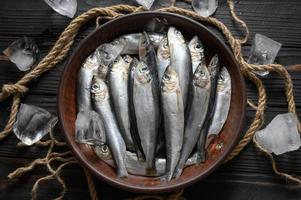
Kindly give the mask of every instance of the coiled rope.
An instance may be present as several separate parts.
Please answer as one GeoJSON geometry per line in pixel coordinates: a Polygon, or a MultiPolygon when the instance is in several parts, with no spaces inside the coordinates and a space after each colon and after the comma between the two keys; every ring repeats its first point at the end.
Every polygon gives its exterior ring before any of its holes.
{"type": "MultiPolygon", "coordinates": [[[[266,154],[270,158],[274,172],[279,175],[284,177],[294,182],[301,184],[301,180],[285,173],[280,172],[277,168],[272,155],[259,145],[254,136],[255,133],[263,124],[266,101],[266,92],[263,84],[253,71],[266,71],[278,73],[285,81],[285,92],[288,105],[288,111],[292,113],[296,114],[296,110],[293,92],[293,86],[291,78],[288,72],[283,66],[278,64],[260,65],[249,64],[244,60],[241,49],[243,44],[248,40],[249,32],[246,23],[237,16],[234,10],[234,4],[232,0],[227,1],[232,17],[245,31],[245,37],[241,38],[235,38],[227,27],[217,19],[212,17],[205,18],[192,11],[173,6],[156,10],[160,12],[168,12],[183,15],[200,22],[206,22],[214,26],[219,29],[229,43],[230,46],[244,76],[256,86],[258,93],[258,100],[256,105],[249,100],[248,103],[256,112],[253,120],[245,134],[226,160],[226,162],[232,159],[241,152],[246,145],[253,139],[254,143],[260,151],[266,154]]],[[[116,5],[111,7],[99,8],[93,8],[74,19],[62,33],[48,54],[41,60],[37,66],[26,74],[18,81],[14,84],[4,84],[0,93],[0,102],[11,96],[13,96],[10,116],[4,130],[0,132],[0,141],[11,133],[13,124],[15,122],[22,95],[28,91],[27,85],[31,80],[35,79],[45,72],[51,69],[63,60],[67,55],[79,30],[84,24],[90,20],[97,18],[97,23],[99,18],[112,19],[126,14],[144,11],[142,7],[126,5],[116,5]]],[[[49,146],[49,151],[45,158],[40,158],[35,160],[27,167],[19,168],[7,176],[10,178],[15,178],[20,176],[26,172],[31,170],[37,165],[46,165],[50,175],[40,178],[34,185],[32,192],[33,199],[37,199],[37,189],[40,182],[55,178],[61,184],[63,189],[60,195],[57,199],[62,199],[66,189],[65,183],[60,177],[60,173],[63,167],[67,165],[76,163],[72,157],[63,157],[69,153],[59,153],[53,152],[53,145],[64,145],[63,143],[56,140],[51,133],[50,140],[38,143],[37,145],[45,146],[49,146]],[[50,164],[54,159],[63,163],[57,169],[53,169],[50,164]]],[[[163,199],[176,200],[185,199],[181,196],[184,190],[180,190],[168,196],[140,196],[133,199],[137,200],[152,198],[155,199],[163,199]]],[[[85,170],[91,197],[94,200],[98,199],[92,176],[85,170]]],[[[185,0],[188,2],[191,0],[185,0]]]]}

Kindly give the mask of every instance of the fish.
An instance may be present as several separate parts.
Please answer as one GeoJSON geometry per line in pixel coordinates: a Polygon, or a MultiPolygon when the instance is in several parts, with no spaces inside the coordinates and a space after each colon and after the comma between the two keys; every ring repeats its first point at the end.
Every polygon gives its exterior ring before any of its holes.
{"type": "Polygon", "coordinates": [[[216,102],[213,117],[212,122],[210,126],[207,138],[207,146],[209,145],[211,140],[218,135],[223,127],[225,122],[227,118],[230,107],[231,99],[231,78],[229,73],[226,67],[222,67],[221,73],[218,79],[217,87],[216,92],[216,102]]]}
{"type": "Polygon", "coordinates": [[[40,51],[35,41],[31,38],[24,36],[11,43],[12,44],[3,51],[3,53],[11,62],[15,63],[15,64],[20,71],[26,71],[30,70],[34,63],[38,60],[40,53],[40,51]]]}
{"type": "Polygon", "coordinates": [[[77,106],[78,112],[83,111],[92,110],[91,98],[91,94],[90,90],[92,82],[93,75],[96,73],[101,61],[100,60],[98,53],[98,51],[96,51],[86,58],[79,71],[77,87],[77,106]]]}
{"type": "Polygon", "coordinates": [[[157,68],[158,78],[159,84],[161,84],[162,78],[165,71],[167,67],[170,63],[170,55],[168,43],[167,37],[166,37],[162,39],[157,50],[157,68]]]}
{"type": "MultiPolygon", "coordinates": [[[[120,45],[123,47],[122,50],[121,55],[129,55],[138,54],[139,52],[139,41],[142,34],[143,33],[133,33],[129,34],[126,34],[119,37],[112,41],[111,44],[116,45],[120,45]]],[[[149,37],[151,41],[151,42],[154,46],[156,48],[158,47],[160,42],[163,38],[164,36],[163,34],[155,33],[149,33],[149,37]]]]}
{"type": "Polygon", "coordinates": [[[165,181],[170,181],[173,175],[176,166],[180,157],[180,154],[183,143],[184,125],[184,108],[182,96],[180,87],[179,83],[179,79],[176,72],[172,66],[168,66],[163,76],[161,88],[161,93],[162,109],[165,133],[166,147],[166,160],[167,158],[166,167],[166,174],[161,179],[165,181]]]}
{"type": "Polygon", "coordinates": [[[204,51],[203,43],[201,41],[198,36],[194,36],[190,41],[188,45],[190,52],[192,64],[192,74],[194,74],[196,70],[196,69],[199,65],[201,63],[202,65],[206,65],[204,51]]]}
{"type": "Polygon", "coordinates": [[[106,141],[112,153],[115,163],[117,167],[117,173],[118,177],[127,177],[128,175],[125,165],[125,160],[126,146],[118,126],[117,121],[112,110],[110,102],[110,98],[108,88],[104,80],[93,75],[91,90],[93,106],[95,110],[100,116],[103,122],[104,127],[106,135],[106,141]]]}
{"type": "Polygon", "coordinates": [[[120,55],[123,49],[123,46],[119,44],[111,43],[106,43],[102,44],[98,47],[97,47],[96,51],[98,51],[99,58],[101,62],[99,62],[103,65],[108,66],[113,63],[116,58],[120,55]]]}
{"type": "Polygon", "coordinates": [[[168,31],[167,37],[168,39],[168,44],[170,51],[170,64],[176,71],[178,75],[181,89],[184,107],[185,109],[187,105],[188,91],[188,90],[190,82],[192,67],[190,54],[189,49],[181,32],[174,27],[170,27],[168,31]]]}
{"type": "Polygon", "coordinates": [[[130,151],[134,151],[134,145],[130,130],[129,100],[128,97],[128,86],[129,80],[128,82],[130,66],[132,59],[130,56],[126,56],[123,58],[119,56],[112,65],[109,75],[109,86],[112,100],[114,107],[114,109],[118,124],[124,140],[127,147],[130,151]]]}
{"type": "Polygon", "coordinates": [[[85,111],[80,111],[77,116],[75,126],[75,140],[76,142],[90,145],[102,145],[106,143],[106,139],[105,132],[102,121],[100,118],[99,114],[92,110],[87,110],[85,111]]]}
{"type": "Polygon", "coordinates": [[[206,115],[208,107],[210,94],[210,75],[208,70],[206,66],[200,63],[199,64],[193,76],[192,83],[192,89],[191,87],[192,95],[191,106],[190,106],[185,126],[183,144],[179,161],[177,165],[176,169],[174,173],[174,177],[178,178],[182,173],[182,171],[189,156],[193,150],[199,138],[201,129],[203,125],[206,115]]]}
{"type": "Polygon", "coordinates": [[[155,49],[151,42],[149,35],[145,32],[144,31],[140,38],[139,43],[139,57],[140,61],[143,61],[148,67],[154,79],[153,83],[158,84],[157,65],[157,61],[156,57],[157,57],[155,49]]]}
{"type": "MultiPolygon", "coordinates": [[[[126,161],[126,167],[129,174],[143,176],[155,177],[159,177],[164,175],[166,170],[166,159],[164,158],[156,158],[155,160],[156,172],[152,174],[148,174],[147,169],[146,171],[146,166],[145,162],[140,161],[135,153],[128,151],[126,151],[125,159],[126,161]]],[[[94,149],[95,152],[99,158],[112,167],[115,167],[114,161],[113,161],[111,153],[107,145],[102,145],[100,146],[95,146],[94,149]]],[[[198,155],[194,154],[186,161],[185,167],[191,166],[195,164],[196,164],[196,160],[197,156],[198,155]]]]}
{"type": "Polygon", "coordinates": [[[209,61],[208,69],[210,76],[210,83],[211,87],[210,90],[210,94],[208,108],[204,123],[200,132],[200,136],[198,140],[197,147],[198,163],[204,162],[206,158],[206,154],[205,149],[206,141],[209,129],[213,118],[214,110],[216,102],[216,90],[217,86],[218,78],[220,74],[221,70],[219,58],[217,54],[215,54],[212,58],[210,62],[209,61]]]}
{"type": "Polygon", "coordinates": [[[159,97],[157,96],[156,85],[153,83],[154,79],[152,75],[148,66],[141,60],[136,67],[136,70],[134,74],[133,91],[133,102],[137,125],[138,133],[141,141],[141,145],[145,156],[145,160],[148,172],[150,173],[154,173],[155,165],[155,154],[158,132],[160,122],[159,121],[159,97]]]}
{"type": "Polygon", "coordinates": [[[135,151],[139,160],[141,161],[145,161],[145,158],[142,152],[142,149],[140,137],[138,132],[137,123],[135,112],[135,109],[133,99],[133,94],[135,75],[136,77],[137,66],[139,62],[137,59],[137,58],[134,57],[130,65],[129,81],[128,86],[129,104],[130,114],[129,112],[130,118],[130,129],[132,137],[134,143],[135,151]]]}
{"type": "Polygon", "coordinates": [[[151,10],[150,9],[152,6],[154,2],[154,0],[137,0],[135,1],[145,9],[147,10],[151,10]]]}

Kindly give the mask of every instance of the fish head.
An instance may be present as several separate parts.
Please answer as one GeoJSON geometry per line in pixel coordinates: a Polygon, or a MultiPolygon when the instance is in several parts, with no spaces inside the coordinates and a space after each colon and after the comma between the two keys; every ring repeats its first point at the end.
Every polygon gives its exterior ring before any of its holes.
{"type": "Polygon", "coordinates": [[[82,66],[82,67],[86,69],[90,69],[92,70],[97,69],[100,64],[99,55],[97,51],[94,52],[90,55],[87,57],[82,66]]]}
{"type": "Polygon", "coordinates": [[[109,65],[112,71],[117,71],[123,68],[125,64],[125,63],[124,59],[120,56],[119,56],[113,61],[114,62],[109,65]]]}
{"type": "Polygon", "coordinates": [[[151,44],[151,42],[150,38],[146,32],[143,32],[139,40],[139,57],[142,58],[146,56],[147,52],[148,49],[151,44]]]}
{"type": "Polygon", "coordinates": [[[168,41],[172,43],[174,42],[185,43],[185,41],[184,37],[180,31],[174,27],[170,27],[168,31],[168,41]]]}
{"type": "Polygon", "coordinates": [[[100,63],[98,68],[97,71],[97,76],[102,79],[105,80],[108,74],[109,70],[109,66],[105,65],[101,63],[100,63]]]}
{"type": "Polygon", "coordinates": [[[96,146],[95,149],[96,152],[99,157],[103,160],[112,160],[112,156],[109,148],[105,143],[104,145],[96,146]]]}
{"type": "Polygon", "coordinates": [[[123,61],[124,59],[126,69],[129,69],[131,64],[133,60],[133,58],[131,56],[127,55],[126,54],[123,58],[123,61]]]}
{"type": "Polygon", "coordinates": [[[217,54],[215,54],[210,61],[208,66],[208,70],[211,77],[214,77],[216,75],[218,67],[219,67],[219,58],[217,54]]]}
{"type": "Polygon", "coordinates": [[[136,80],[137,78],[138,82],[143,83],[143,84],[148,83],[152,80],[151,73],[148,66],[142,61],[140,62],[139,62],[136,68],[136,80]]]}
{"type": "Polygon", "coordinates": [[[163,92],[172,92],[178,89],[179,87],[179,81],[178,76],[175,70],[170,66],[168,66],[165,71],[163,77],[162,76],[161,88],[163,92]]]}
{"type": "Polygon", "coordinates": [[[206,66],[207,65],[199,64],[194,74],[193,79],[193,85],[197,87],[204,88],[208,88],[210,85],[210,75],[208,70],[206,66]]]}
{"type": "Polygon", "coordinates": [[[161,41],[160,43],[157,51],[158,57],[163,59],[166,60],[170,58],[170,53],[168,43],[167,37],[164,37],[161,41]]]}
{"type": "Polygon", "coordinates": [[[227,69],[225,68],[227,67],[223,67],[220,74],[218,79],[217,90],[221,92],[225,91],[227,88],[229,84],[230,86],[231,79],[230,75],[227,69]]]}
{"type": "Polygon", "coordinates": [[[108,98],[109,92],[108,94],[108,89],[104,81],[105,80],[103,80],[97,76],[94,75],[92,80],[91,91],[92,98],[99,102],[103,101],[108,98]]]}
{"type": "Polygon", "coordinates": [[[189,47],[189,49],[191,53],[192,61],[197,61],[201,59],[202,59],[202,58],[204,54],[204,48],[202,43],[198,36],[194,36],[190,41],[188,45],[189,47]]]}

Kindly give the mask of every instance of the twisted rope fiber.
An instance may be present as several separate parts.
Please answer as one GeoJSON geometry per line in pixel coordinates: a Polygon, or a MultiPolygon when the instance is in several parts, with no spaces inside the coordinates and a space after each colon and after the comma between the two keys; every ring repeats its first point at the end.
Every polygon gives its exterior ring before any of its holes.
{"type": "MultiPolygon", "coordinates": [[[[182,14],[198,21],[207,22],[217,27],[222,32],[229,43],[236,59],[241,66],[241,70],[244,76],[254,83],[258,91],[258,101],[256,109],[256,113],[254,119],[245,135],[227,159],[230,160],[234,157],[249,143],[252,138],[256,146],[270,157],[273,169],[276,174],[283,176],[293,181],[300,183],[300,180],[284,173],[278,172],[273,156],[260,146],[255,139],[254,134],[262,125],[264,117],[264,110],[266,103],[266,93],[262,81],[254,74],[253,70],[261,70],[274,71],[284,78],[286,94],[288,105],[288,110],[293,113],[296,113],[295,104],[293,94],[293,85],[290,76],[284,67],[276,64],[266,65],[253,65],[246,63],[242,56],[241,45],[247,41],[249,33],[248,28],[244,21],[238,18],[234,10],[234,5],[232,0],[228,0],[230,11],[233,18],[238,23],[244,28],[246,33],[244,38],[240,39],[236,39],[224,24],[218,20],[212,17],[204,18],[191,11],[175,7],[164,8],[157,10],[163,12],[168,12],[182,14]]],[[[13,102],[9,119],[6,127],[0,134],[0,140],[7,136],[10,132],[14,123],[20,102],[21,94],[27,91],[26,84],[36,77],[49,70],[65,58],[71,47],[78,31],[83,24],[91,19],[96,17],[113,18],[120,16],[126,13],[130,13],[143,11],[143,7],[138,7],[126,5],[117,5],[105,8],[94,8],[84,13],[72,21],[59,38],[47,56],[32,70],[20,79],[17,83],[4,85],[0,94],[0,100],[3,100],[14,94],[13,102]]],[[[66,191],[66,187],[64,181],[60,178],[59,174],[62,168],[69,164],[76,163],[71,158],[53,157],[51,156],[61,156],[54,152],[50,153],[54,145],[61,143],[45,141],[47,142],[40,142],[39,145],[50,146],[48,153],[45,160],[41,159],[37,159],[30,165],[22,170],[18,169],[13,173],[9,174],[9,178],[17,177],[32,169],[39,164],[46,164],[47,167],[51,174],[38,180],[33,187],[32,193],[34,200],[37,196],[36,191],[40,182],[46,180],[56,178],[63,188],[61,195],[56,199],[61,199],[66,191]],[[57,168],[57,170],[53,170],[49,163],[54,160],[58,160],[64,163],[57,168]]],[[[88,184],[92,199],[98,199],[91,175],[86,172],[88,184]]],[[[182,199],[181,195],[183,190],[170,195],[166,198],[171,200],[182,199]]],[[[142,196],[134,199],[146,199],[151,196],[142,196]]],[[[157,199],[164,199],[156,196],[157,199]]],[[[52,137],[51,140],[56,141],[52,137]]]]}

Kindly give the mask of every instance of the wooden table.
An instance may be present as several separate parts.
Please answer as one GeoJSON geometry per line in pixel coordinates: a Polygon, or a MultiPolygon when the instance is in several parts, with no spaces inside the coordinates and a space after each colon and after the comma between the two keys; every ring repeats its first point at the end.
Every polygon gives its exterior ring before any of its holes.
{"type": "MultiPolygon", "coordinates": [[[[251,199],[273,199],[284,200],[301,198],[301,189],[274,175],[269,160],[256,149],[253,144],[249,144],[235,159],[222,166],[205,180],[186,189],[184,195],[188,199],[226,199],[230,200],[251,199]]],[[[244,55],[248,56],[252,39],[255,33],[260,33],[282,43],[282,48],[275,62],[285,65],[301,63],[301,2],[297,0],[282,1],[278,0],[236,0],[235,4],[238,15],[248,24],[251,32],[250,40],[243,49],[244,55]]],[[[2,0],[0,6],[0,51],[4,50],[11,42],[24,35],[35,38],[44,57],[57,39],[59,35],[71,20],[56,13],[42,1],[22,0],[2,0]]],[[[26,165],[34,159],[44,156],[47,148],[40,147],[16,148],[15,146],[18,141],[12,133],[8,138],[0,142],[0,199],[29,199],[32,186],[36,179],[46,173],[42,168],[36,168],[35,173],[31,172],[16,180],[10,180],[6,178],[7,174],[18,167],[26,165]]],[[[61,73],[63,69],[64,62],[30,84],[29,91],[23,98],[24,102],[42,107],[55,114],[57,110],[56,103],[56,95],[61,73]]],[[[274,73],[264,79],[268,97],[268,101],[266,113],[266,122],[269,122],[277,114],[287,112],[282,79],[274,73]]],[[[73,165],[64,170],[63,175],[68,188],[65,199],[89,199],[89,194],[84,174],[81,168],[73,165]]],[[[277,162],[280,169],[295,175],[301,175],[301,151],[296,151],[277,157],[277,162]]],[[[100,199],[122,199],[135,196],[135,194],[115,189],[95,179],[96,185],[100,199]]],[[[11,63],[0,61],[0,85],[14,82],[24,75],[11,63]]],[[[235,35],[240,35],[239,27],[232,22],[226,1],[220,0],[218,9],[215,16],[227,25],[235,35]]],[[[49,199],[61,190],[55,181],[42,185],[39,195],[42,199],[49,199]]],[[[301,76],[297,72],[291,73],[294,84],[297,109],[300,114],[301,106],[301,76]]],[[[0,128],[3,129],[9,112],[10,101],[0,102],[0,128]]],[[[83,28],[76,40],[75,47],[94,27],[94,21],[83,28]]],[[[248,90],[248,97],[256,102],[256,91],[253,85],[247,82],[248,90]]],[[[245,131],[254,116],[254,111],[248,106],[245,127],[245,131]]],[[[77,15],[91,8],[81,0],[78,0],[78,10],[77,15]]],[[[100,5],[104,6],[129,2],[124,0],[118,0],[108,1],[100,0],[100,5]]],[[[157,6],[168,6],[168,0],[158,0],[157,6]]],[[[190,6],[183,2],[177,2],[178,6],[189,8],[190,6]]],[[[56,134],[63,139],[62,135],[58,129],[56,134]]]]}

